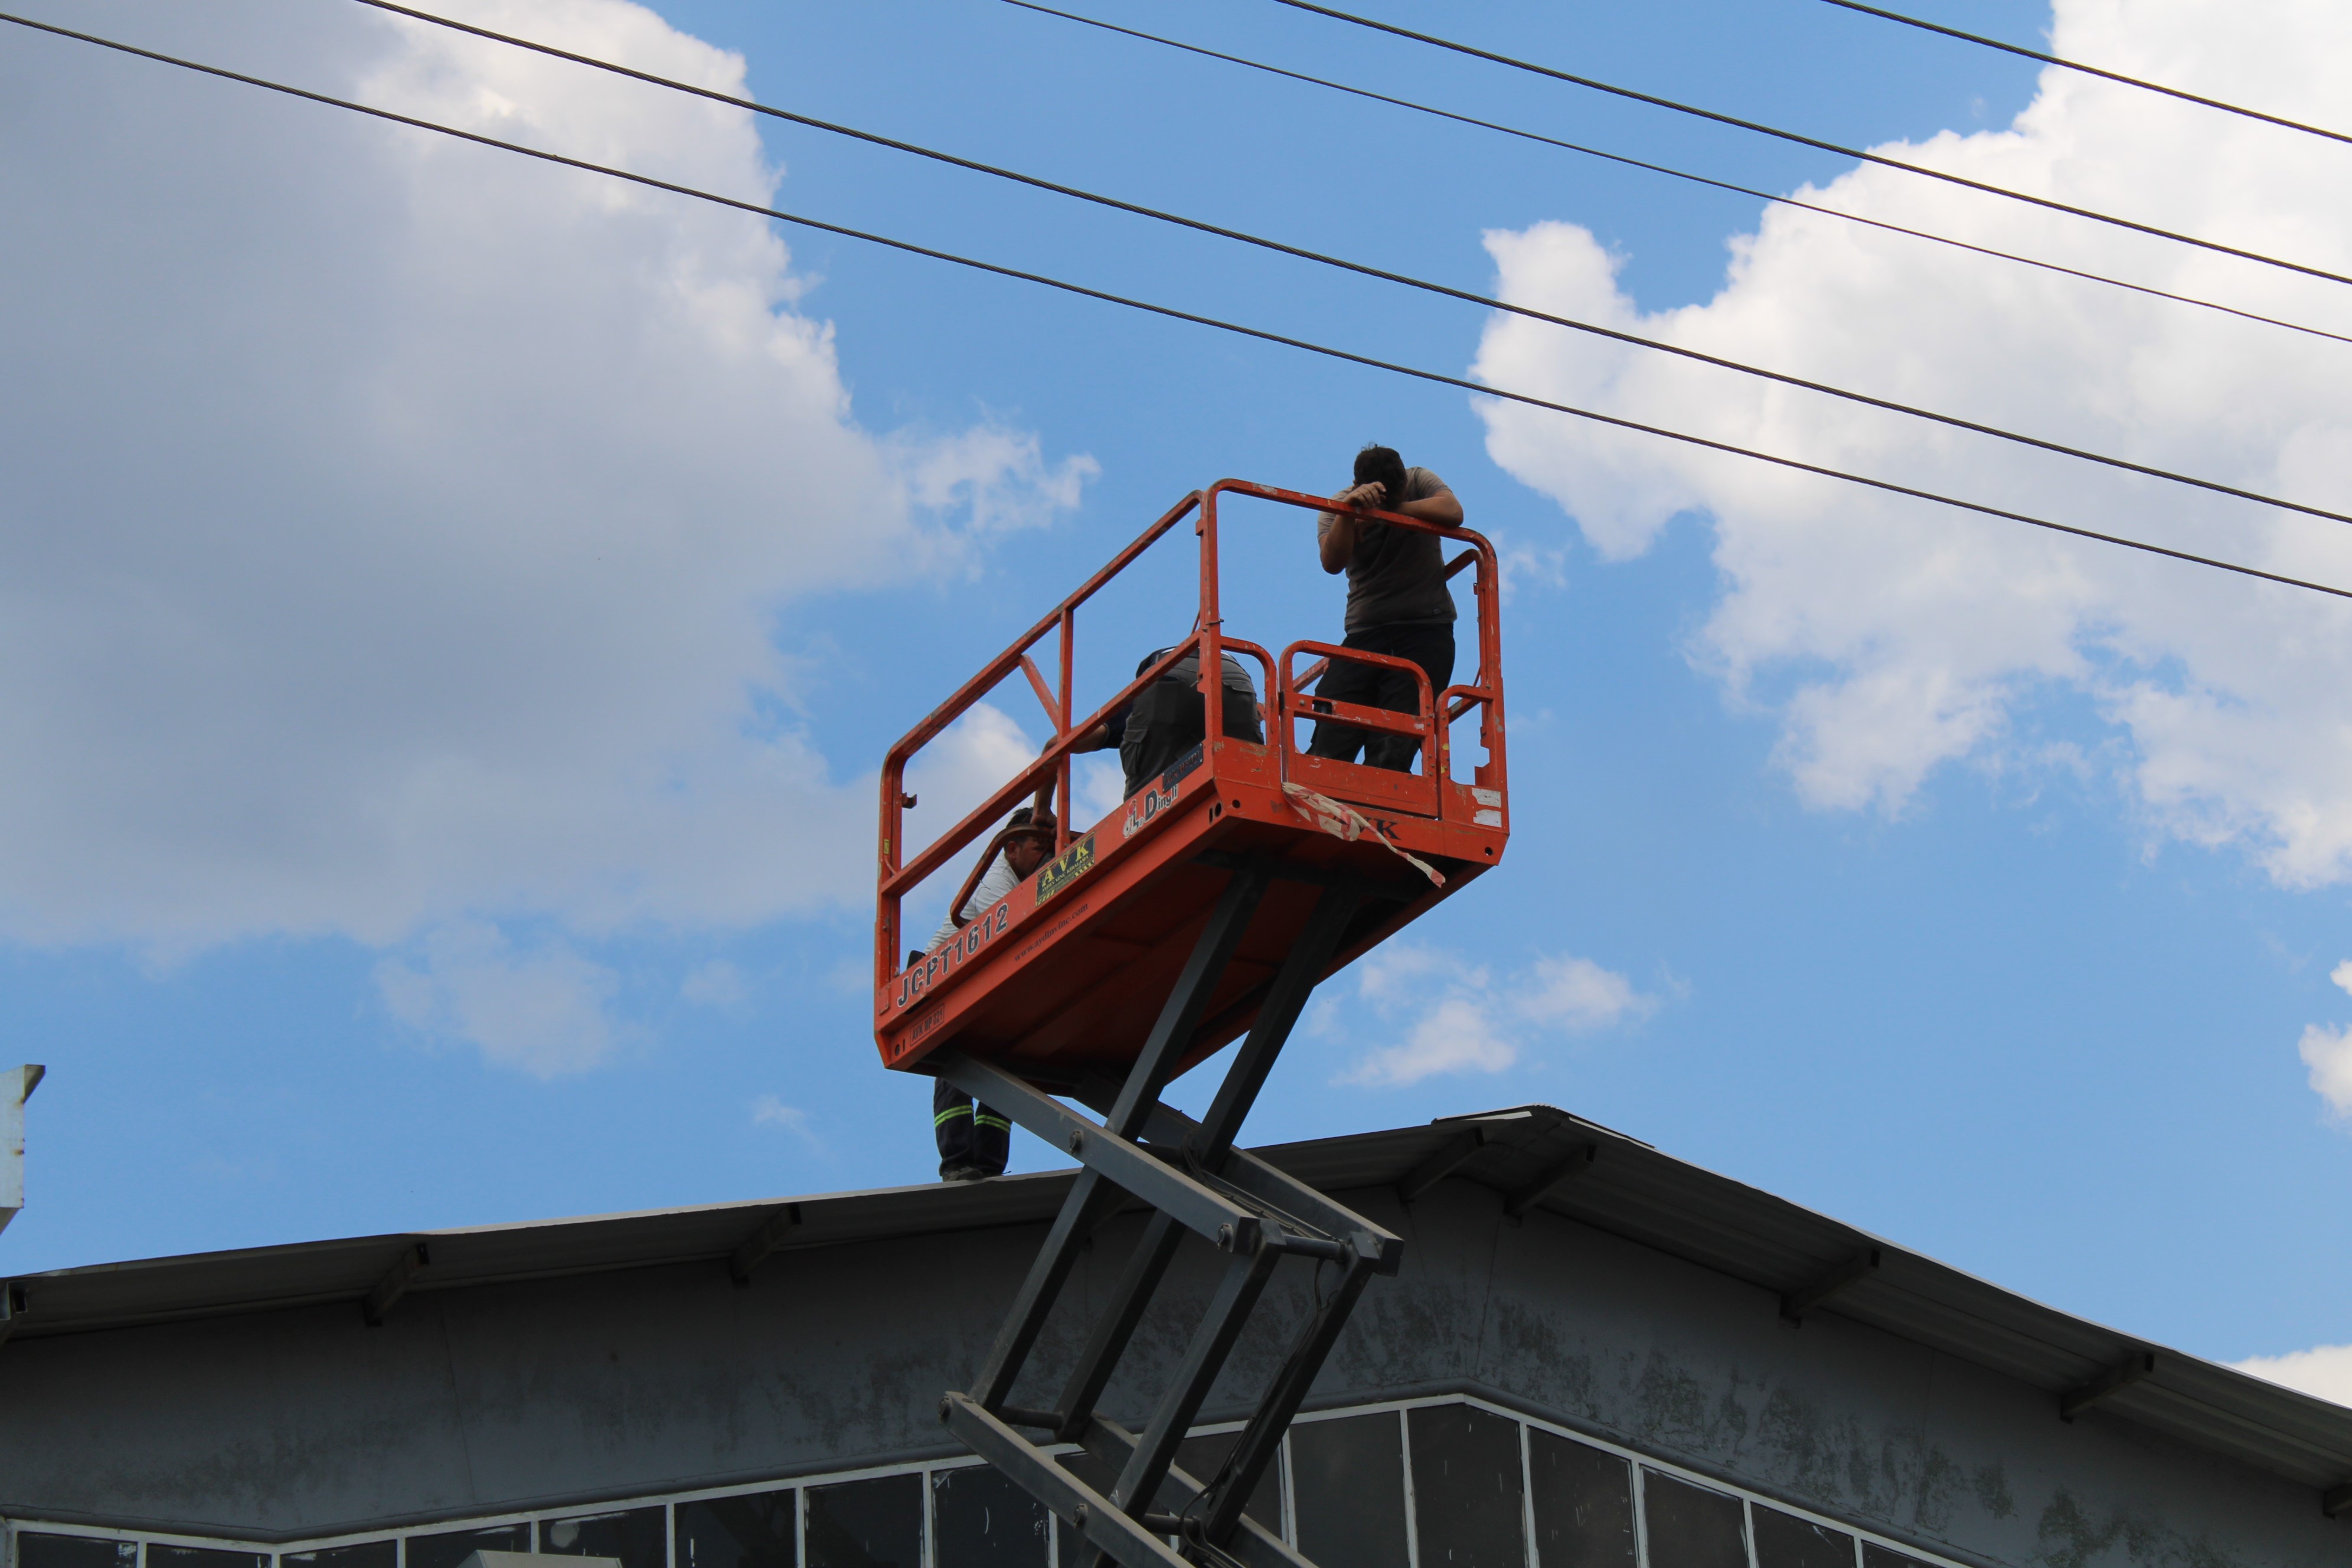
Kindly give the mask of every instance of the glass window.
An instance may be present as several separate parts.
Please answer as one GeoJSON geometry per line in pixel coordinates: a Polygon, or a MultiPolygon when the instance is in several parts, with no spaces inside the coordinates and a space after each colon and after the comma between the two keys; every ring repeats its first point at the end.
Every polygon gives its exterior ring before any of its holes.
{"type": "Polygon", "coordinates": [[[1526,1568],[1526,1548],[1519,1427],[1517,1422],[1461,1404],[1413,1409],[1409,1415],[1415,1524],[1422,1568],[1526,1568]]]}
{"type": "Polygon", "coordinates": [[[1848,1533],[1820,1525],[1757,1503],[1751,1507],[1759,1568],[1854,1568],[1854,1538],[1848,1533]]]}
{"type": "MultiPolygon", "coordinates": [[[[1106,1497],[1116,1485],[1117,1471],[1090,1453],[1082,1451],[1060,1457],[1056,1462],[1085,1484],[1106,1497]]],[[[1096,1552],[1076,1529],[1063,1522],[1058,1531],[1058,1568],[1089,1568],[1096,1552]]]]}
{"type": "Polygon", "coordinates": [[[1863,1558],[1864,1568],[1929,1568],[1928,1564],[1887,1548],[1865,1542],[1863,1548],[1863,1558]]]}
{"type": "Polygon", "coordinates": [[[806,1489],[806,1553],[808,1568],[920,1568],[924,1503],[921,1475],[910,1473],[806,1489]]]}
{"type": "Polygon", "coordinates": [[[1393,1412],[1295,1424],[1290,1432],[1292,1485],[1299,1554],[1315,1563],[1353,1568],[1405,1568],[1409,1561],[1399,1419],[1393,1412]]]}
{"type": "Polygon", "coordinates": [[[540,1549],[543,1553],[617,1559],[625,1568],[667,1568],[664,1508],[655,1506],[541,1521],[539,1527],[540,1549]]]}
{"type": "Polygon", "coordinates": [[[17,1568],[138,1568],[138,1547],[136,1542],[80,1536],[20,1531],[16,1536],[17,1568]]]}
{"type": "Polygon", "coordinates": [[[478,1551],[530,1552],[530,1530],[528,1522],[509,1525],[410,1536],[406,1538],[406,1568],[459,1568],[466,1559],[478,1551]]]}
{"type": "MultiPolygon", "coordinates": [[[[1179,1447],[1175,1464],[1205,1486],[1214,1479],[1242,1436],[1240,1429],[1231,1432],[1190,1437],[1179,1447]]],[[[1244,1510],[1245,1515],[1276,1536],[1283,1533],[1278,1454],[1263,1472],[1244,1510]]]]}
{"type": "Polygon", "coordinates": [[[1045,1568],[1049,1553],[1048,1510],[992,1467],[983,1466],[938,1470],[932,1475],[933,1552],[936,1568],[1045,1568]]]}
{"type": "Polygon", "coordinates": [[[769,1492],[678,1502],[676,1506],[676,1568],[798,1568],[798,1526],[795,1493],[790,1489],[769,1492]]]}
{"type": "Polygon", "coordinates": [[[397,1549],[395,1541],[384,1540],[284,1554],[280,1558],[281,1568],[395,1568],[397,1549]]]}
{"type": "Polygon", "coordinates": [[[148,1568],[269,1568],[269,1553],[163,1544],[151,1542],[147,1548],[148,1568]]]}
{"type": "Polygon", "coordinates": [[[1748,1568],[1742,1506],[1739,1498],[1692,1485],[1645,1468],[1643,1479],[1649,1568],[1748,1568]]]}
{"type": "Polygon", "coordinates": [[[1630,1461],[1600,1449],[1531,1428],[1528,1435],[1532,1497],[1538,1560],[1544,1568],[1633,1568],[1636,1552],[1630,1461]]]}

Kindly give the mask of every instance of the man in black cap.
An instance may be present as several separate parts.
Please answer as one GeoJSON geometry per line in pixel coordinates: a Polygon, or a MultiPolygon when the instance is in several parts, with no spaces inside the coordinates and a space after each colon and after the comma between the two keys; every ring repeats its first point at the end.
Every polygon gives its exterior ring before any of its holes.
{"type": "MultiPolygon", "coordinates": [[[[1450,683],[1455,657],[1455,606],[1445,579],[1443,540],[1437,535],[1360,517],[1352,511],[1320,513],[1318,528],[1321,563],[1328,574],[1346,573],[1349,585],[1342,647],[1405,658],[1426,671],[1433,698],[1450,683]]],[[[1437,524],[1460,525],[1464,509],[1449,488],[1431,469],[1407,467],[1394,449],[1369,444],[1355,456],[1353,484],[1331,498],[1346,506],[1376,508],[1437,524]]],[[[1416,684],[1403,670],[1335,658],[1314,692],[1318,698],[1409,714],[1420,707],[1416,684]]],[[[1317,723],[1308,753],[1353,763],[1360,751],[1367,765],[1408,772],[1420,747],[1413,736],[1366,730],[1326,721],[1317,723]]]]}

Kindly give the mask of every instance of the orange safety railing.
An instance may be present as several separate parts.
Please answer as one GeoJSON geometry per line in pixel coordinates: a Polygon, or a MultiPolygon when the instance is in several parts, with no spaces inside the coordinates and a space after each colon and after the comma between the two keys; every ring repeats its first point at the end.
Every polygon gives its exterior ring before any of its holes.
{"type": "MultiPolygon", "coordinates": [[[[1366,519],[1460,542],[1471,547],[1447,564],[1449,578],[1475,564],[1476,680],[1432,692],[1426,673],[1406,660],[1310,640],[1291,642],[1278,661],[1261,645],[1224,634],[1219,595],[1218,500],[1223,495],[1244,496],[1319,512],[1339,510],[1326,498],[1229,479],[1189,494],[890,748],[882,767],[875,984],[887,987],[899,971],[902,900],[1020,804],[1030,801],[1055,807],[1056,852],[1071,842],[1071,759],[1075,743],[1189,656],[1197,652],[1208,755],[1223,737],[1223,656],[1228,652],[1253,658],[1265,671],[1263,728],[1286,784],[1296,773],[1311,773],[1321,794],[1432,817],[1444,816],[1451,766],[1450,726],[1475,708],[1481,708],[1479,740],[1487,758],[1475,771],[1481,791],[1506,788],[1506,744],[1500,658],[1498,563],[1490,542],[1475,531],[1367,508],[1354,509],[1366,519]],[[1178,523],[1198,512],[1199,605],[1192,631],[1082,721],[1072,717],[1076,610],[1178,523]],[[904,813],[917,803],[904,789],[907,768],[917,754],[1018,668],[1045,708],[1055,732],[1039,755],[951,827],[910,855],[903,840],[904,813]],[[1418,736],[1423,773],[1420,778],[1307,756],[1296,746],[1292,725],[1298,720],[1338,721],[1369,731],[1418,736]],[[1409,715],[1306,695],[1333,659],[1403,667],[1416,677],[1421,711],[1409,715]],[[1039,643],[1058,633],[1059,679],[1049,684],[1031,655],[1039,643]],[[1319,655],[1319,663],[1293,677],[1291,666],[1299,654],[1319,655]]],[[[950,906],[959,910],[987,861],[984,856],[950,906]]]]}

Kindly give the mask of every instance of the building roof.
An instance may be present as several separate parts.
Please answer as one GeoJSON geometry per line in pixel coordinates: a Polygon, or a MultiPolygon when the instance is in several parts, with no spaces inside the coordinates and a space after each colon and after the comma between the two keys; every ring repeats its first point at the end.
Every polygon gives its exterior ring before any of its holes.
{"type": "MultiPolygon", "coordinates": [[[[1260,1156],[1315,1187],[1337,1193],[1464,1179],[1498,1191],[1509,1205],[1551,1212],[1781,1295],[1785,1311],[1832,1311],[2048,1391],[2055,1405],[2097,1408],[2180,1441],[2331,1493],[2352,1480],[2352,1410],[2051,1308],[1555,1108],[1533,1106],[1257,1150],[1260,1156]]],[[[417,1291],[703,1260],[757,1264],[753,1255],[1046,1219],[1056,1210],[1073,1173],[1055,1172],[971,1184],[895,1188],[506,1225],[344,1238],[70,1268],[17,1278],[14,1336],[31,1338],[417,1291]]]]}

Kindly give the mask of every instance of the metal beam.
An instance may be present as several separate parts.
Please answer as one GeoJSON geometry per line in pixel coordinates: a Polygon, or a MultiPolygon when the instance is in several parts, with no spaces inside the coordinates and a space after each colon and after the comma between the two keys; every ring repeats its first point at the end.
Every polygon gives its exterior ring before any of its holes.
{"type": "Polygon", "coordinates": [[[1228,1543],[1243,1521],[1243,1511],[1262,1474],[1277,1459],[1280,1443],[1374,1271],[1368,1259],[1349,1258],[1336,1289],[1323,1299],[1238,1438],[1219,1495],[1212,1499],[1202,1531],[1208,1541],[1221,1547],[1228,1543]]]}
{"type": "Polygon", "coordinates": [[[388,1270],[367,1293],[362,1303],[364,1321],[368,1328],[381,1326],[390,1310],[406,1291],[418,1272],[430,1263],[426,1244],[416,1243],[404,1249],[388,1270]]]}
{"type": "Polygon", "coordinates": [[[1400,1202],[1408,1206],[1445,1180],[1483,1149],[1489,1141],[1489,1131],[1477,1127],[1460,1133],[1400,1180],[1396,1189],[1400,1202]]]}
{"type": "Polygon", "coordinates": [[[2326,1517],[2335,1518],[2352,1511],[2352,1481],[2348,1481],[2324,1493],[2322,1499],[2323,1512],[2326,1517]]]}
{"type": "Polygon", "coordinates": [[[1159,1536],[1154,1535],[963,1394],[950,1392],[941,1400],[941,1418],[971,1450],[1049,1508],[1089,1542],[1127,1568],[1191,1568],[1159,1536]]]}
{"type": "Polygon", "coordinates": [[[1812,1282],[1781,1296],[1780,1317],[1792,1326],[1801,1326],[1806,1314],[1859,1281],[1872,1275],[1881,1265],[1881,1251],[1875,1247],[1867,1247],[1812,1282]]]}
{"type": "MultiPolygon", "coordinates": [[[[1231,1540],[1223,1543],[1223,1550],[1251,1568],[1316,1568],[1254,1519],[1244,1517],[1231,1540]]],[[[1087,1451],[1115,1473],[1125,1468],[1139,1440],[1136,1435],[1097,1414],[1089,1422],[1079,1438],[1087,1451]]],[[[1181,1519],[1192,1519],[1192,1510],[1204,1489],[1200,1479],[1171,1464],[1160,1487],[1158,1501],[1160,1509],[1181,1519]]]]}
{"type": "MultiPolygon", "coordinates": [[[[1403,1239],[1339,1204],[1247,1151],[1237,1148],[1229,1151],[1219,1183],[1303,1226],[1352,1244],[1359,1255],[1376,1259],[1376,1273],[1393,1276],[1401,1266],[1403,1239]]],[[[1154,1108],[1147,1127],[1147,1138],[1156,1146],[1180,1150],[1200,1126],[1185,1114],[1161,1103],[1154,1108]]]]}
{"type": "MultiPolygon", "coordinates": [[[[955,1053],[943,1053],[939,1058],[939,1076],[1053,1145],[1066,1150],[1119,1188],[1227,1250],[1252,1254],[1258,1247],[1262,1224],[1255,1213],[1067,1107],[1000,1068],[955,1053]]],[[[1149,1114],[1149,1101],[1136,1119],[1140,1123],[1149,1114]]]]}
{"type": "Polygon", "coordinates": [[[2061,1394],[2059,1410],[2062,1420],[2071,1423],[2080,1413],[2153,1374],[2156,1369],[2155,1352],[2142,1351],[2105,1370],[2087,1382],[2061,1394]]]}
{"type": "Polygon", "coordinates": [[[1570,1155],[1548,1168],[1528,1184],[1507,1197],[1503,1209],[1508,1216],[1517,1220],[1560,1187],[1590,1169],[1597,1160],[1598,1143],[1585,1142],[1570,1155]]]}
{"type": "Polygon", "coordinates": [[[1097,1170],[1080,1171],[1018,1293],[974,1384],[980,1403],[992,1409],[1004,1405],[1085,1243],[1121,1201],[1124,1195],[1097,1170]]]}
{"type": "Polygon", "coordinates": [[[1234,872],[1227,883],[1125,1080],[1105,1124],[1118,1139],[1139,1137],[1148,1115],[1186,1050],[1269,883],[1268,864],[1257,860],[1234,872]]]}
{"type": "Polygon", "coordinates": [[[787,1237],[800,1224],[800,1209],[797,1204],[786,1204],[775,1209],[735,1248],[729,1260],[729,1271],[735,1287],[745,1288],[751,1284],[752,1271],[772,1253],[779,1249],[787,1237]]]}
{"type": "Polygon", "coordinates": [[[1155,1498],[1170,1464],[1213,1384],[1281,1256],[1268,1247],[1254,1257],[1235,1257],[1229,1263],[1182,1357],[1172,1371],[1171,1387],[1139,1436],[1137,1447],[1115,1484],[1111,1500],[1139,1518],[1155,1498]]]}

